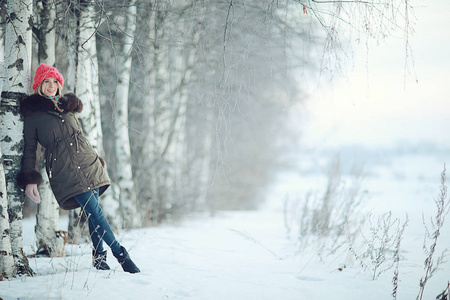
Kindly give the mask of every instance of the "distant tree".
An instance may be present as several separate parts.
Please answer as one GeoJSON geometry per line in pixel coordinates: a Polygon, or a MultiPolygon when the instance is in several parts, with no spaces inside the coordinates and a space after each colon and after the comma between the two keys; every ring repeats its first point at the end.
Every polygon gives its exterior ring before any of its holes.
{"type": "Polygon", "coordinates": [[[351,1],[343,0],[332,0],[328,1],[314,0],[303,0],[297,1],[287,0],[301,7],[304,15],[312,15],[324,31],[325,44],[321,53],[320,70],[323,72],[328,72],[333,76],[344,74],[342,62],[352,57],[351,41],[367,45],[367,51],[370,51],[369,41],[374,41],[380,43],[387,37],[403,32],[403,39],[405,47],[405,69],[412,68],[413,57],[410,42],[410,37],[414,31],[413,27],[415,19],[413,3],[408,0],[351,1]]]}
{"type": "Polygon", "coordinates": [[[198,55],[197,68],[202,70],[192,88],[190,97],[201,99],[198,106],[188,109],[193,116],[200,111],[207,115],[212,122],[205,126],[204,119],[196,118],[189,118],[189,126],[201,133],[189,138],[189,147],[194,149],[203,144],[211,144],[207,201],[206,205],[213,212],[218,209],[244,209],[255,208],[264,199],[264,190],[282,165],[280,159],[285,151],[280,145],[289,106],[303,98],[296,76],[294,69],[300,65],[305,69],[313,70],[315,64],[304,55],[310,52],[313,37],[305,23],[310,20],[287,20],[286,18],[295,13],[285,1],[275,3],[267,1],[258,2],[253,5],[246,5],[240,1],[216,1],[210,5],[206,11],[206,15],[215,17],[204,29],[206,38],[202,39],[199,48],[205,49],[213,55],[198,55]],[[300,53],[291,53],[291,47],[297,43],[302,45],[300,53]]]}
{"type": "Polygon", "coordinates": [[[119,41],[120,45],[117,54],[114,58],[116,63],[115,68],[117,75],[117,85],[115,89],[115,109],[114,130],[115,134],[116,174],[117,181],[120,192],[119,196],[120,202],[120,211],[122,215],[123,222],[123,228],[132,228],[140,226],[141,220],[139,215],[136,194],[135,185],[133,178],[131,162],[131,150],[128,123],[128,114],[129,92],[132,59],[131,54],[136,25],[136,0],[128,0],[124,8],[125,14],[115,16],[115,25],[122,33],[119,41]]]}
{"type": "Polygon", "coordinates": [[[149,19],[150,58],[151,69],[148,77],[150,85],[150,92],[141,96],[151,116],[145,124],[149,128],[147,142],[144,146],[144,156],[150,159],[149,172],[151,202],[148,215],[152,222],[159,223],[169,217],[190,209],[193,200],[190,194],[192,187],[185,183],[190,181],[186,172],[189,168],[186,158],[186,126],[187,108],[189,100],[189,88],[195,69],[195,59],[197,50],[194,46],[198,45],[203,24],[197,19],[205,16],[194,16],[194,19],[188,18],[189,14],[195,12],[197,5],[173,4],[170,9],[164,4],[157,4],[153,6],[153,12],[149,19]],[[171,44],[174,35],[180,37],[181,45],[177,46],[171,44]]]}

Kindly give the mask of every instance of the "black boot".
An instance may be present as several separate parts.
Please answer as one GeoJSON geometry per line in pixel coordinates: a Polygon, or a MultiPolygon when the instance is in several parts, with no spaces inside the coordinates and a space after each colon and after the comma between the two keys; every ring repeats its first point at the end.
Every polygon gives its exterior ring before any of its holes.
{"type": "Polygon", "coordinates": [[[113,255],[115,256],[125,272],[134,273],[138,273],[141,271],[140,270],[131,259],[128,253],[125,248],[121,245],[121,252],[119,253],[114,253],[113,251],[113,255]]]}
{"type": "Polygon", "coordinates": [[[101,252],[97,252],[96,250],[93,250],[93,265],[96,269],[101,270],[110,270],[110,268],[106,262],[107,252],[106,250],[101,252]]]}

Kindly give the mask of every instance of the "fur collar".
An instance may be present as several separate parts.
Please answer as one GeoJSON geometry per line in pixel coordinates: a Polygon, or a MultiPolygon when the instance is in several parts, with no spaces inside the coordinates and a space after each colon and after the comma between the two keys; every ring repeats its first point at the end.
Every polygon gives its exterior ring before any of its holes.
{"type": "MultiPolygon", "coordinates": [[[[54,111],[55,109],[53,102],[45,97],[38,94],[32,94],[23,100],[20,105],[20,111],[22,115],[26,116],[34,112],[39,112],[54,111]]],[[[81,112],[83,106],[81,100],[77,98],[75,94],[70,93],[65,95],[59,99],[58,106],[66,112],[81,112]]]]}

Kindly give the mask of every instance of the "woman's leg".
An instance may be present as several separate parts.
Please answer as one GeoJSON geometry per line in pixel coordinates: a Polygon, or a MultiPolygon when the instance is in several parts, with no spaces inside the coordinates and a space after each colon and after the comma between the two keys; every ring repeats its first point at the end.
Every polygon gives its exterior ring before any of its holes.
{"type": "Polygon", "coordinates": [[[99,192],[97,188],[96,190],[91,191],[75,196],[75,198],[80,205],[84,210],[88,219],[89,229],[94,248],[96,252],[102,252],[103,248],[102,241],[105,241],[106,243],[111,249],[113,253],[121,253],[121,246],[115,238],[114,234],[109,224],[104,216],[98,200],[98,194],[99,192]]]}
{"type": "MultiPolygon", "coordinates": [[[[112,251],[114,256],[115,256],[125,272],[134,273],[140,272],[139,268],[134,264],[125,248],[118,243],[111,228],[103,214],[98,201],[98,189],[75,196],[75,198],[84,210],[88,218],[91,237],[95,248],[102,248],[102,241],[104,241],[108,244],[112,251]]],[[[101,266],[96,266],[96,262],[94,260],[94,265],[98,269],[109,269],[109,265],[105,268],[101,266]]],[[[103,261],[101,257],[99,262],[103,261]]]]}

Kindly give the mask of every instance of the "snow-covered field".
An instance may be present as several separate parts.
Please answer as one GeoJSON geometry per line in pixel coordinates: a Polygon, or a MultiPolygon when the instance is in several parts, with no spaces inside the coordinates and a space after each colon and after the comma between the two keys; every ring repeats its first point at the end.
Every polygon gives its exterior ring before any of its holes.
{"type": "MultiPolygon", "coordinates": [[[[311,189],[323,189],[328,165],[331,157],[326,154],[315,153],[301,159],[300,166],[302,176],[282,176],[279,183],[270,195],[270,200],[258,211],[222,212],[216,216],[196,215],[176,224],[168,224],[157,227],[136,230],[118,235],[142,271],[138,274],[125,274],[110,253],[108,259],[112,271],[98,271],[91,267],[91,250],[88,244],[67,246],[67,256],[62,258],[30,258],[30,264],[37,274],[35,277],[18,278],[0,282],[0,296],[3,300],[58,299],[144,299],[251,300],[364,299],[369,300],[392,299],[392,287],[393,269],[387,270],[375,280],[347,255],[334,255],[320,259],[313,244],[306,249],[299,249],[295,235],[287,236],[283,214],[283,203],[286,193],[302,195],[311,189]]],[[[422,223],[422,212],[427,220],[435,216],[436,207],[433,200],[439,195],[440,174],[450,151],[411,150],[401,154],[393,152],[368,152],[362,155],[360,149],[351,149],[345,153],[341,152],[341,158],[344,166],[353,159],[364,163],[365,177],[363,184],[366,193],[364,210],[377,214],[392,211],[394,216],[403,220],[407,212],[410,220],[402,238],[398,294],[397,299],[415,299],[419,292],[419,280],[423,276],[425,255],[423,249],[424,227],[422,223]]],[[[424,299],[433,299],[445,289],[450,278],[450,264],[445,262],[426,285],[424,299]]],[[[33,253],[34,237],[33,231],[34,219],[27,219],[24,223],[24,237],[25,251],[29,254],[33,253]]],[[[438,243],[438,256],[444,248],[450,247],[450,220],[448,219],[438,243]]],[[[61,221],[62,229],[66,221],[63,217],[61,221]]]]}

